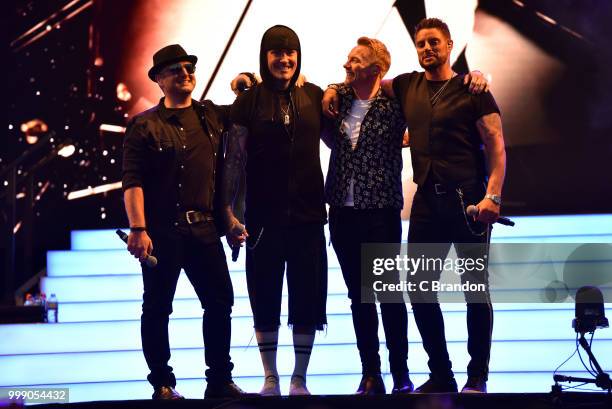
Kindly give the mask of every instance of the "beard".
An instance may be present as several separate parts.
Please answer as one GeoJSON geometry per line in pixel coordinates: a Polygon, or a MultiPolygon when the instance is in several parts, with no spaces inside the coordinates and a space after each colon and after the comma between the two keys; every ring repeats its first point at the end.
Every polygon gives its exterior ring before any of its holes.
{"type": "Polygon", "coordinates": [[[433,71],[447,63],[448,57],[448,55],[442,56],[438,55],[436,56],[432,56],[433,61],[429,63],[425,63],[424,60],[426,58],[420,58],[419,61],[420,66],[426,71],[433,71]]]}

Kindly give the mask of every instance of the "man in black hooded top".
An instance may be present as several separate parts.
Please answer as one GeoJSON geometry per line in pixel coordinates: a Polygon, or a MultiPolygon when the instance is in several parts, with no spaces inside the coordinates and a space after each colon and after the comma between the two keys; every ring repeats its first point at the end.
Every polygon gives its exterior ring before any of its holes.
{"type": "Polygon", "coordinates": [[[263,81],[238,97],[232,107],[230,118],[233,124],[229,135],[223,181],[223,192],[230,230],[236,243],[246,241],[246,270],[250,301],[254,317],[254,325],[265,374],[265,381],[261,395],[280,395],[279,379],[276,364],[276,354],[280,321],[283,279],[286,262],[289,299],[289,314],[288,325],[292,326],[295,355],[295,367],[291,380],[289,395],[309,395],[306,385],[306,372],[316,331],[326,325],[327,261],[323,226],[326,222],[323,188],[324,184],[319,155],[319,145],[323,124],[321,109],[322,90],[309,82],[300,87],[294,86],[300,72],[301,52],[299,40],[295,32],[288,27],[277,25],[267,30],[262,38],[260,54],[260,74],[263,81]],[[245,228],[235,217],[232,209],[236,195],[236,187],[241,175],[246,170],[245,228]]]}

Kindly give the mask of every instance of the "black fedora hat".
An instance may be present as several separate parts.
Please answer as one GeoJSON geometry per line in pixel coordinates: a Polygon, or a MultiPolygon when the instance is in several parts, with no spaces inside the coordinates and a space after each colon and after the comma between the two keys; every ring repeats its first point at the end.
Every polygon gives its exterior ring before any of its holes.
{"type": "Polygon", "coordinates": [[[162,48],[153,55],[153,67],[148,71],[148,75],[151,80],[155,82],[155,75],[160,72],[160,70],[166,66],[177,62],[186,60],[195,65],[198,59],[195,55],[188,55],[186,51],[178,44],[173,44],[162,48]]]}

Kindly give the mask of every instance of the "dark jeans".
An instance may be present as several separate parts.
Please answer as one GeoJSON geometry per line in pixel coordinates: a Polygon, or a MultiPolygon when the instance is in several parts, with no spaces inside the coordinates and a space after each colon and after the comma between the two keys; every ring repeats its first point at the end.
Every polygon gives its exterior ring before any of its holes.
{"type": "MultiPolygon", "coordinates": [[[[434,248],[429,247],[427,257],[446,258],[451,245],[454,244],[458,257],[484,257],[488,252],[488,243],[490,239],[490,227],[466,217],[463,212],[462,207],[478,203],[485,195],[484,183],[460,187],[463,197],[463,205],[456,188],[440,188],[437,194],[431,183],[418,188],[413,201],[408,236],[408,254],[417,258],[418,243],[440,243],[434,248]]],[[[486,292],[465,292],[467,307],[468,349],[471,359],[467,368],[468,376],[480,376],[487,380],[488,372],[493,324],[493,310],[488,291],[488,272],[486,267],[484,271],[461,275],[461,282],[468,280],[486,284],[486,292]]],[[[410,294],[415,321],[423,339],[423,346],[429,357],[428,363],[432,378],[444,380],[453,376],[452,367],[446,344],[443,316],[435,293],[423,293],[418,292],[410,294]]],[[[438,280],[442,271],[428,271],[423,278],[429,280],[438,280]]]]}
{"type": "Polygon", "coordinates": [[[143,311],[141,319],[141,332],[143,352],[150,371],[148,378],[153,387],[165,386],[175,386],[176,382],[172,369],[168,364],[170,353],[168,330],[169,316],[172,312],[172,304],[181,268],[184,268],[187,276],[193,286],[203,308],[203,330],[205,362],[209,369],[205,372],[208,382],[224,382],[230,380],[233,367],[230,356],[231,319],[230,315],[233,302],[233,289],[223,248],[213,223],[203,222],[194,225],[180,224],[173,232],[159,233],[151,233],[154,249],[153,254],[158,258],[158,265],[154,268],[143,267],[144,292],[143,297],[143,311]]]}
{"type": "Polygon", "coordinates": [[[247,230],[250,236],[247,240],[246,269],[247,282],[255,329],[269,331],[277,329],[280,325],[283,280],[286,266],[287,274],[289,312],[288,324],[301,327],[311,327],[322,330],[326,323],[327,271],[327,257],[323,224],[310,224],[288,227],[268,226],[263,228],[247,222],[247,230]]]}
{"type": "MultiPolygon", "coordinates": [[[[351,302],[352,318],[362,365],[363,373],[373,374],[381,372],[381,363],[379,354],[378,319],[376,303],[362,303],[361,260],[361,243],[397,243],[401,243],[401,227],[400,210],[392,209],[379,209],[357,210],[351,207],[330,208],[330,229],[331,241],[338,258],[351,302]]],[[[382,302],[380,306],[387,347],[389,351],[390,372],[407,372],[408,341],[407,336],[407,310],[404,302],[382,302]]]]}

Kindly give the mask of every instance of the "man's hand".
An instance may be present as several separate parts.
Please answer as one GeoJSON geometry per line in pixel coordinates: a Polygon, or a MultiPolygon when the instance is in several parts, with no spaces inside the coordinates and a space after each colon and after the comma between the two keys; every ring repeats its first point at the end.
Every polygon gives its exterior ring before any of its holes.
{"type": "Polygon", "coordinates": [[[301,88],[307,81],[306,77],[302,74],[299,74],[299,75],[295,83],[295,86],[299,88],[301,88]]]}
{"type": "Polygon", "coordinates": [[[337,111],[339,102],[338,94],[336,90],[329,88],[325,91],[322,101],[322,106],[323,114],[328,117],[333,119],[337,117],[338,113],[337,111]]]}
{"type": "Polygon", "coordinates": [[[230,85],[232,90],[235,94],[237,96],[243,93],[246,90],[258,84],[252,81],[250,77],[245,74],[239,74],[231,81],[230,85]]]}
{"type": "Polygon", "coordinates": [[[500,212],[500,206],[496,204],[491,200],[487,198],[485,198],[476,205],[479,211],[478,216],[474,219],[480,222],[488,224],[492,224],[496,222],[499,216],[500,212]]]}
{"type": "Polygon", "coordinates": [[[228,228],[227,239],[228,243],[231,247],[242,246],[248,236],[248,233],[244,225],[232,214],[228,214],[228,228]]]}
{"type": "Polygon", "coordinates": [[[489,85],[483,73],[477,70],[471,72],[464,77],[464,85],[469,84],[469,92],[473,94],[479,94],[483,92],[489,92],[489,85]]]}
{"type": "Polygon", "coordinates": [[[153,249],[153,245],[151,240],[146,231],[131,231],[128,237],[127,248],[130,253],[136,258],[138,258],[141,262],[146,260],[147,256],[151,255],[153,249]]]}

